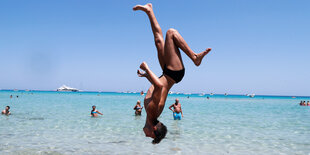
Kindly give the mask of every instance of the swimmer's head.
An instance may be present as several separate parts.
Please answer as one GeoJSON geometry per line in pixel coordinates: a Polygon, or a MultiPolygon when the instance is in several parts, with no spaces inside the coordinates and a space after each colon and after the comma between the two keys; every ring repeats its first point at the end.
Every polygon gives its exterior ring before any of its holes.
{"type": "Polygon", "coordinates": [[[9,110],[10,108],[10,106],[6,106],[6,110],[9,110]]]}
{"type": "Polygon", "coordinates": [[[158,144],[161,140],[165,138],[167,132],[167,128],[163,123],[159,122],[158,122],[154,128],[154,133],[155,137],[153,141],[151,142],[154,144],[158,144]]]}
{"type": "Polygon", "coordinates": [[[139,104],[140,106],[141,101],[139,100],[137,100],[137,104],[139,104]]]}
{"type": "Polygon", "coordinates": [[[94,109],[96,109],[96,106],[94,105],[91,107],[94,109]]]}
{"type": "Polygon", "coordinates": [[[175,99],[175,104],[177,105],[179,103],[179,99],[177,99],[179,98],[175,99]]]}

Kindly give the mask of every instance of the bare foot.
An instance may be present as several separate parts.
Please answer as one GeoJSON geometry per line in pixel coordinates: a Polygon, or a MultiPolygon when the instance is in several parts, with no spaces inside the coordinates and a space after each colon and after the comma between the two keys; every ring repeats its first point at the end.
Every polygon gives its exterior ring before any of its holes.
{"type": "Polygon", "coordinates": [[[151,11],[152,9],[152,4],[150,3],[147,4],[142,6],[143,5],[137,5],[134,7],[133,8],[134,11],[140,10],[143,11],[147,13],[151,11]]]}
{"type": "Polygon", "coordinates": [[[137,70],[137,73],[139,77],[146,77],[147,75],[147,73],[143,72],[142,72],[139,70],[137,70]]]}
{"type": "Polygon", "coordinates": [[[146,62],[142,62],[140,66],[140,68],[144,71],[145,71],[149,68],[146,62]]]}
{"type": "Polygon", "coordinates": [[[196,55],[196,57],[194,61],[195,65],[198,66],[201,64],[202,60],[206,54],[207,55],[211,50],[211,48],[207,48],[206,50],[196,55]]]}

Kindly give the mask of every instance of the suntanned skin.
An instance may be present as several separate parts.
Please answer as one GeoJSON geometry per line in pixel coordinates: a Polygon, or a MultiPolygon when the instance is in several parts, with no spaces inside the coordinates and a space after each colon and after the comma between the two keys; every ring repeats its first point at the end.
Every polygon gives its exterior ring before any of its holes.
{"type": "MultiPolygon", "coordinates": [[[[161,28],[156,19],[153,11],[152,4],[149,3],[143,6],[141,5],[137,5],[132,9],[135,11],[140,10],[146,13],[150,21],[151,26],[154,37],[155,45],[157,49],[158,58],[161,68],[164,69],[164,66],[171,70],[176,71],[184,69],[184,67],[179,48],[193,61],[196,66],[200,65],[203,58],[207,54],[211,51],[211,47],[202,52],[197,54],[191,50],[185,41],[182,37],[177,31],[173,29],[169,29],[166,34],[166,38],[164,42],[164,40],[161,28]]],[[[162,113],[168,93],[171,88],[176,82],[168,76],[164,75],[159,78],[153,73],[145,62],[144,62],[139,66],[142,71],[138,70],[138,77],[146,77],[152,85],[148,90],[144,100],[144,105],[147,115],[146,121],[145,125],[143,129],[147,137],[155,138],[154,131],[156,127],[154,123],[160,115],[162,113]]]]}
{"type": "Polygon", "coordinates": [[[181,104],[180,104],[178,99],[176,99],[174,104],[173,104],[168,108],[173,112],[180,113],[180,111],[183,118],[183,112],[182,111],[181,104]]]}
{"type": "Polygon", "coordinates": [[[103,115],[102,113],[97,110],[96,111],[96,106],[92,106],[93,111],[98,113],[91,114],[93,113],[91,113],[90,116],[94,117],[98,117],[98,114],[103,115]]]}
{"type": "Polygon", "coordinates": [[[133,109],[135,110],[135,115],[141,115],[141,114],[143,107],[141,107],[141,103],[138,99],[137,103],[133,109]],[[140,109],[137,109],[138,108],[140,109]]]}
{"type": "Polygon", "coordinates": [[[1,114],[8,115],[10,115],[11,114],[8,107],[6,107],[2,112],[1,114]]]}

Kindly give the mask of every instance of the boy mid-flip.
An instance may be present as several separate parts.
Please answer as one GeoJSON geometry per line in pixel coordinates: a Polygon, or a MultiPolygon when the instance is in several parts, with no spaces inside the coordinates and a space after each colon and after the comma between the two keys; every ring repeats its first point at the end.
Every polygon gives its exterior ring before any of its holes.
{"type": "Polygon", "coordinates": [[[136,5],[133,9],[134,11],[139,10],[143,11],[147,14],[150,21],[155,43],[157,50],[158,59],[163,72],[162,76],[158,77],[153,73],[144,61],[140,66],[140,70],[137,71],[139,77],[146,77],[152,85],[148,90],[144,100],[144,106],[147,114],[146,118],[146,122],[143,130],[146,136],[154,139],[152,143],[159,143],[165,136],[167,132],[166,126],[157,119],[163,111],[165,104],[166,99],[169,91],[173,85],[181,81],[185,73],[185,70],[182,59],[179,49],[180,49],[193,61],[196,66],[200,65],[203,58],[207,54],[211,51],[211,47],[202,52],[198,54],[192,51],[180,34],[174,29],[170,29],[167,31],[165,40],[164,40],[161,28],[156,19],[152,7],[150,3],[143,6],[141,5],[136,5]]]}

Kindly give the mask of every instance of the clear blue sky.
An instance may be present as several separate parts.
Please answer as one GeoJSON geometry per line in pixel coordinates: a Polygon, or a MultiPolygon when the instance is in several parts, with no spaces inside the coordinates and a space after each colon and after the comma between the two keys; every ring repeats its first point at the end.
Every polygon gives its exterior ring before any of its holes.
{"type": "MultiPolygon", "coordinates": [[[[130,1],[118,0],[108,1],[94,0],[90,1],[68,0],[30,0],[24,1],[0,0],[0,89],[33,89],[54,90],[63,84],[85,90],[112,91],[135,91],[146,90],[149,86],[147,80],[136,77],[136,70],[142,61],[146,61],[158,77],[162,74],[158,61],[149,22],[146,15],[141,12],[133,12],[132,7],[136,4],[144,4],[150,1],[130,1]]],[[[193,92],[242,94],[247,93],[289,95],[310,95],[310,8],[310,1],[265,0],[255,1],[244,0],[194,1],[183,0],[175,1],[152,1],[155,14],[164,32],[171,28],[177,29],[183,36],[193,50],[199,52],[208,47],[213,47],[212,51],[204,60],[201,66],[197,67],[183,54],[186,71],[183,81],[173,87],[172,91],[193,92]]]]}

